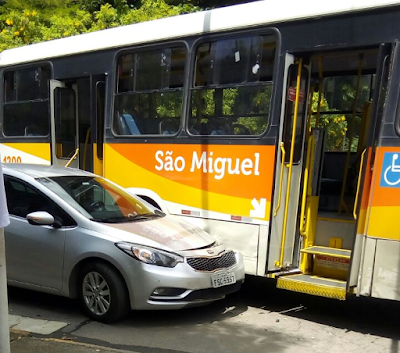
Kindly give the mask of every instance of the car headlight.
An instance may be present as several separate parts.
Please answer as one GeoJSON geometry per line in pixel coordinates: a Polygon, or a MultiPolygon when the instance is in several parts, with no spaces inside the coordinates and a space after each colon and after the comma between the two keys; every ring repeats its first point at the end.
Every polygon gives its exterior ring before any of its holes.
{"type": "Polygon", "coordinates": [[[115,245],[120,249],[129,255],[142,262],[148,264],[160,266],[173,268],[179,263],[183,263],[183,257],[179,256],[179,255],[162,250],[146,246],[136,244],[126,243],[116,243],[115,245]]]}

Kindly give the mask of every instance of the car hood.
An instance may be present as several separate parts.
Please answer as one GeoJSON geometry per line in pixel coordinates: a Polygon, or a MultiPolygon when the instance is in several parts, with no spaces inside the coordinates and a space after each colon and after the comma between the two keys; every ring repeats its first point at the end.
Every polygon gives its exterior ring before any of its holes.
{"type": "Polygon", "coordinates": [[[98,231],[101,226],[103,234],[105,231],[114,238],[123,241],[161,248],[168,250],[179,251],[197,249],[211,246],[216,240],[209,234],[201,229],[182,220],[171,219],[171,215],[160,218],[142,221],[121,223],[103,223],[93,222],[93,227],[98,231]]]}

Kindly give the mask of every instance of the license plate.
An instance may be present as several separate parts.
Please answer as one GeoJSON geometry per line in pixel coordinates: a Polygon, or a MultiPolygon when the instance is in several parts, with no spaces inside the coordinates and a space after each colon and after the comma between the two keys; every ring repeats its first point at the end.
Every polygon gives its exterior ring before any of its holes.
{"type": "Polygon", "coordinates": [[[222,272],[224,273],[219,273],[211,275],[212,284],[214,288],[222,287],[223,286],[230,285],[236,283],[236,281],[235,274],[232,272],[222,272]]]}

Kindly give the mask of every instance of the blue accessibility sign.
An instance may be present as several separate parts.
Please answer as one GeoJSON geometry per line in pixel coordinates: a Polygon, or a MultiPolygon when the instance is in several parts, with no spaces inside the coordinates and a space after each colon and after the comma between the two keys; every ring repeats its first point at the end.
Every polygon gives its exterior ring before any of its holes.
{"type": "Polygon", "coordinates": [[[384,157],[380,182],[380,187],[385,187],[400,188],[400,152],[394,152],[396,153],[389,152],[385,152],[384,157]]]}

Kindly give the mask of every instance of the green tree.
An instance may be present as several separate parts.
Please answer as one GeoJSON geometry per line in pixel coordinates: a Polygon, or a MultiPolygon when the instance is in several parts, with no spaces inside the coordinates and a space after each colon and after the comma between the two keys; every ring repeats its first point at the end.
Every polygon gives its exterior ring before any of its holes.
{"type": "MultiPolygon", "coordinates": [[[[348,123],[346,118],[344,115],[336,114],[332,114],[332,113],[332,109],[329,108],[327,101],[323,93],[321,97],[320,110],[320,116],[318,124],[318,127],[325,128],[326,130],[326,137],[325,148],[329,151],[342,151],[347,149],[348,141],[347,133],[348,129],[348,123]],[[331,111],[331,114],[323,114],[328,111],[331,111]]],[[[318,92],[314,92],[312,99],[311,109],[313,113],[316,113],[318,109],[318,100],[319,96],[318,92]]],[[[313,114],[311,118],[311,126],[315,127],[317,123],[317,115],[313,114]]]]}
{"type": "Polygon", "coordinates": [[[170,4],[163,0],[144,0],[140,1],[124,0],[117,0],[111,1],[99,0],[8,0],[0,4],[0,51],[15,47],[79,34],[124,25],[187,13],[200,10],[200,8],[190,3],[170,4]]]}

